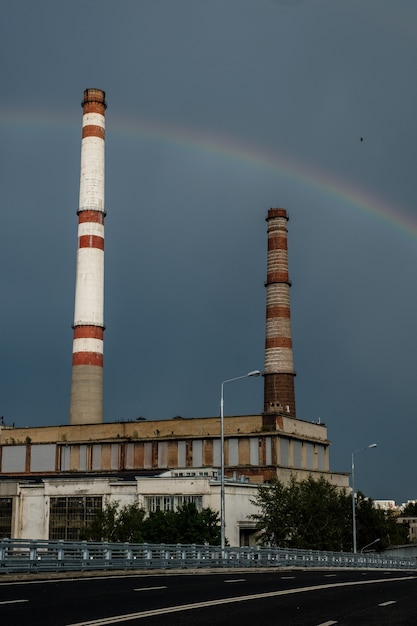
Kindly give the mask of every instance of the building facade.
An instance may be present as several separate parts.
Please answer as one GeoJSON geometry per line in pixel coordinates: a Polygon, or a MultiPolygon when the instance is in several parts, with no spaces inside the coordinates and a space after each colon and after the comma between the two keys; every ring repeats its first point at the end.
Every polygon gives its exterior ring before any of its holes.
{"type": "MultiPolygon", "coordinates": [[[[121,506],[136,503],[148,512],[159,510],[166,511],[173,510],[186,503],[194,503],[197,509],[210,508],[217,511],[219,507],[220,489],[219,479],[203,475],[208,471],[200,470],[190,477],[178,476],[170,472],[152,476],[112,476],[104,475],[72,478],[64,477],[44,477],[30,481],[10,479],[1,482],[0,513],[0,528],[2,537],[31,538],[57,540],[79,540],[80,534],[97,512],[108,503],[119,502],[121,506]]],[[[255,541],[255,525],[249,516],[256,511],[252,501],[256,495],[257,485],[239,480],[226,481],[226,523],[228,543],[233,546],[252,545],[255,541]]]]}
{"type": "MultiPolygon", "coordinates": [[[[22,428],[0,427],[0,475],[34,476],[47,473],[85,472],[183,469],[220,466],[220,418],[201,418],[185,419],[179,418],[170,420],[112,423],[97,425],[74,425],[22,428]]],[[[225,469],[226,475],[244,471],[251,481],[261,483],[291,471],[329,474],[329,442],[327,438],[327,430],[324,425],[293,419],[284,415],[253,416],[224,417],[225,443],[225,469]]]]}
{"type": "MultiPolygon", "coordinates": [[[[18,538],[75,539],[97,510],[107,501],[119,500],[122,504],[136,502],[147,510],[174,508],[191,497],[198,507],[209,507],[219,511],[220,418],[177,419],[169,420],[24,428],[0,427],[0,530],[2,535],[18,538]]],[[[300,479],[309,476],[322,476],[339,487],[349,489],[348,474],[329,472],[329,443],[325,425],[296,420],[285,415],[262,415],[225,417],[225,468],[227,501],[226,514],[226,535],[231,545],[248,545],[253,539],[254,525],[249,516],[254,512],[252,501],[258,485],[277,478],[287,483],[293,473],[300,479]]]]}

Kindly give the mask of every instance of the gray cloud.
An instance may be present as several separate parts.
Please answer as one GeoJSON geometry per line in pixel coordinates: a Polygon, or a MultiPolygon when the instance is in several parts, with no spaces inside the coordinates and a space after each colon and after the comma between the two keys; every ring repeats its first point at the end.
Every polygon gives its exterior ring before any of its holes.
{"type": "MultiPolygon", "coordinates": [[[[284,206],[290,213],[289,245],[297,407],[301,419],[325,421],[332,441],[331,468],[349,472],[351,451],[376,440],[379,448],[358,457],[357,486],[373,498],[415,498],[414,471],[416,351],[414,269],[416,263],[415,164],[415,38],[410,25],[417,19],[415,3],[363,2],[252,2],[126,1],[120,6],[106,0],[60,4],[48,0],[32,3],[18,0],[0,6],[0,48],[3,86],[0,107],[0,287],[1,291],[0,414],[22,426],[68,422],[81,121],[80,99],[84,88],[95,86],[107,90],[106,256],[105,413],[106,420],[219,414],[219,381],[256,368],[262,369],[265,313],[266,211],[271,206],[284,206]],[[150,134],[139,129],[149,122],[150,134]]],[[[227,389],[226,413],[258,413],[262,408],[262,381],[254,379],[227,389]]]]}

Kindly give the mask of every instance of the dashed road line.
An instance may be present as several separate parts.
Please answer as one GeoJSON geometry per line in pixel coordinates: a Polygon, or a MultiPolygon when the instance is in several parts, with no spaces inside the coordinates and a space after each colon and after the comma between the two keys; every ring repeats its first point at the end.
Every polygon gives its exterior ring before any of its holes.
{"type": "Polygon", "coordinates": [[[20,603],[28,602],[28,600],[26,599],[19,599],[15,600],[1,601],[0,604],[1,605],[9,604],[20,603]]]}
{"type": "Polygon", "coordinates": [[[66,626],[104,626],[151,617],[196,609],[248,601],[253,600],[265,599],[282,596],[321,590],[345,587],[360,586],[370,584],[378,584],[396,581],[401,581],[414,580],[417,576],[404,576],[388,580],[386,579],[375,579],[363,581],[352,581],[333,583],[288,589],[284,590],[232,597],[180,605],[171,606],[164,608],[126,614],[120,614],[115,616],[75,623],[66,626]]]}
{"type": "Polygon", "coordinates": [[[380,603],[377,605],[383,607],[394,604],[397,602],[395,601],[385,601],[387,602],[380,603]]]}
{"type": "Polygon", "coordinates": [[[156,590],[165,589],[168,587],[166,586],[156,586],[152,587],[136,588],[133,590],[138,592],[142,591],[149,591],[156,590]]]}
{"type": "Polygon", "coordinates": [[[240,579],[232,579],[224,580],[224,583],[229,583],[244,582],[247,580],[242,578],[240,579]]]}

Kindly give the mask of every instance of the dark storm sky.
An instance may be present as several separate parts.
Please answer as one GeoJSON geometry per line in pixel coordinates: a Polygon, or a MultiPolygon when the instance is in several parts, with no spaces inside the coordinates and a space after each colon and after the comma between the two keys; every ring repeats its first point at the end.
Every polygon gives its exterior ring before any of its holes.
{"type": "MultiPolygon", "coordinates": [[[[133,0],[39,1],[5,0],[0,4],[0,415],[18,427],[68,423],[82,110],[80,104],[84,88],[99,87],[107,93],[106,172],[105,421],[219,415],[220,381],[263,367],[265,322],[266,214],[269,207],[285,207],[289,213],[289,252],[297,411],[299,419],[325,422],[332,445],[330,461],[333,471],[350,471],[351,452],[376,441],[379,447],[356,455],[356,486],[374,499],[416,499],[417,302],[415,272],[417,259],[416,158],[416,99],[417,6],[414,0],[133,0]]],[[[225,414],[259,413],[263,407],[261,379],[247,379],[226,386],[225,414]]]]}

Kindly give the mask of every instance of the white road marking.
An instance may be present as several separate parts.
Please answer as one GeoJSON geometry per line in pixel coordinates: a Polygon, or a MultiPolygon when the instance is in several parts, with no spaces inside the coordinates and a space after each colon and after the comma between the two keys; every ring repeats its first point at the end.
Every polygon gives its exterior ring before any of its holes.
{"type": "Polygon", "coordinates": [[[294,579],[297,577],[293,576],[282,576],[281,579],[284,580],[289,580],[294,579]]]}
{"type": "Polygon", "coordinates": [[[264,599],[307,592],[320,590],[371,584],[384,583],[395,581],[404,581],[416,579],[416,576],[403,577],[393,578],[389,580],[383,579],[377,579],[362,581],[352,581],[327,584],[276,591],[243,596],[239,596],[189,604],[173,606],[152,610],[121,615],[84,622],[70,624],[69,626],[102,626],[136,620],[144,618],[168,614],[201,608],[203,608],[252,600],[264,599]]]}
{"type": "Polygon", "coordinates": [[[28,602],[28,600],[26,599],[16,599],[18,600],[1,601],[0,604],[1,605],[7,604],[20,603],[28,602]]]}
{"type": "Polygon", "coordinates": [[[318,625],[319,626],[331,626],[338,623],[337,621],[330,620],[328,621],[327,621],[318,625]]]}
{"type": "Polygon", "coordinates": [[[378,606],[384,607],[389,605],[394,604],[397,602],[395,601],[386,601],[386,602],[378,604],[378,606]]]}
{"type": "Polygon", "coordinates": [[[338,575],[336,574],[329,574],[325,575],[325,577],[335,577],[338,575]]]}
{"type": "Polygon", "coordinates": [[[229,583],[244,582],[247,580],[245,579],[241,578],[243,579],[232,579],[224,580],[224,583],[229,583]]]}
{"type": "Polygon", "coordinates": [[[145,591],[156,590],[165,589],[168,587],[166,586],[154,586],[154,587],[136,588],[135,587],[134,591],[145,591]]]}

